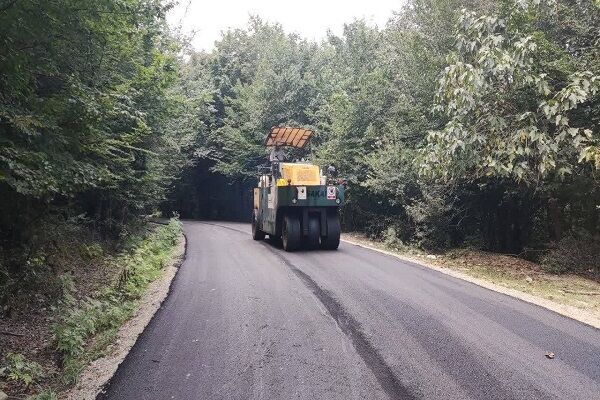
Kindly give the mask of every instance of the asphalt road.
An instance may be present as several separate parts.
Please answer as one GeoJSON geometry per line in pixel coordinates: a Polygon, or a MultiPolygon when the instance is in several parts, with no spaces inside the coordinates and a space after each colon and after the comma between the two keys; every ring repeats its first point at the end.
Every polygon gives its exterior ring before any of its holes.
{"type": "Polygon", "coordinates": [[[249,224],[185,222],[184,228],[188,243],[186,259],[175,279],[169,296],[121,366],[99,399],[344,399],[600,399],[600,331],[547,310],[407,262],[342,242],[339,250],[286,253],[268,243],[252,241],[249,224]],[[554,360],[545,357],[547,351],[556,353],[554,360]]]}

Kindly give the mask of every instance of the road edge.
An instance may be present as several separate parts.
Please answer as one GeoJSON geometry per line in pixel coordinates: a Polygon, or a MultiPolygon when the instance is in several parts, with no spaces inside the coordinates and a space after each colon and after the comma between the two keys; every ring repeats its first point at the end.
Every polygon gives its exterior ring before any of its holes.
{"type": "Polygon", "coordinates": [[[410,257],[344,238],[341,241],[349,244],[367,249],[391,256],[401,260],[422,266],[439,272],[449,276],[469,282],[490,290],[539,306],[600,330],[600,318],[588,312],[569,305],[560,304],[555,302],[513,289],[509,288],[453,270],[426,263],[419,259],[410,257]]]}
{"type": "Polygon", "coordinates": [[[71,400],[94,400],[104,387],[111,379],[141,334],[159,309],[169,293],[174,279],[185,258],[187,247],[187,237],[182,233],[169,265],[164,268],[164,272],[161,277],[150,283],[146,292],[140,300],[140,307],[136,310],[135,315],[119,328],[116,341],[107,349],[107,355],[96,360],[89,364],[82,373],[76,386],[65,393],[65,398],[71,400]]]}

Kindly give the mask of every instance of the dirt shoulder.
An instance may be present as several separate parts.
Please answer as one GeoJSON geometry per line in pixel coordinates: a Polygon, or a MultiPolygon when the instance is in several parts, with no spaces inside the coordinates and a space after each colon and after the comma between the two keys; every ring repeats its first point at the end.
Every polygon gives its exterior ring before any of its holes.
{"type": "Polygon", "coordinates": [[[84,370],[77,385],[66,393],[65,392],[63,398],[74,400],[93,400],[114,374],[119,366],[135,343],[138,337],[143,331],[168,295],[170,287],[179,267],[184,260],[186,243],[183,235],[176,248],[171,263],[165,267],[163,275],[149,285],[147,291],[139,302],[139,307],[134,316],[119,329],[115,342],[106,349],[105,356],[94,361],[84,370]]]}
{"type": "Polygon", "coordinates": [[[407,251],[391,249],[384,244],[357,233],[344,233],[341,238],[346,242],[368,248],[434,269],[457,278],[465,280],[487,288],[546,308],[600,329],[600,282],[592,279],[570,274],[555,275],[546,272],[537,264],[516,257],[473,250],[456,250],[441,254],[429,254],[413,250],[407,251]]]}

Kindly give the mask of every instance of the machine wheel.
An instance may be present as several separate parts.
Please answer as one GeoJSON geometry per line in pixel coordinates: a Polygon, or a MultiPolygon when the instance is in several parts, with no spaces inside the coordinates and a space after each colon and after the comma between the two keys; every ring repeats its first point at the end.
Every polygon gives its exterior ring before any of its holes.
{"type": "Polygon", "coordinates": [[[282,230],[282,235],[283,249],[289,252],[296,250],[300,247],[301,241],[301,229],[299,220],[296,216],[292,215],[286,215],[284,218],[282,230]]]}
{"type": "Polygon", "coordinates": [[[334,250],[339,248],[341,227],[340,226],[339,216],[336,214],[327,215],[327,236],[321,237],[321,248],[328,250],[334,250]]]}
{"type": "Polygon", "coordinates": [[[256,213],[257,214],[256,210],[253,211],[252,222],[252,237],[253,239],[258,241],[266,239],[265,238],[265,232],[264,232],[258,228],[257,217],[256,213]]]}
{"type": "Polygon", "coordinates": [[[320,241],[320,227],[319,218],[316,216],[309,216],[307,223],[308,225],[308,235],[306,239],[306,245],[308,249],[315,249],[319,247],[320,241]]]}
{"type": "Polygon", "coordinates": [[[269,234],[269,236],[268,241],[274,246],[278,248],[281,248],[282,246],[282,238],[278,236],[269,234]]]}

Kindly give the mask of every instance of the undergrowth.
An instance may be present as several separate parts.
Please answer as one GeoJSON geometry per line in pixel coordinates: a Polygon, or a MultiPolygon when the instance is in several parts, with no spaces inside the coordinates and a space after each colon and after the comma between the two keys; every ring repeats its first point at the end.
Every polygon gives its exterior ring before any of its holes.
{"type": "MultiPolygon", "coordinates": [[[[4,389],[5,385],[9,384],[23,387],[23,388],[32,390],[38,394],[27,397],[27,400],[58,400],[58,395],[52,389],[43,389],[41,381],[46,378],[47,374],[42,365],[34,361],[27,359],[23,354],[8,352],[1,361],[0,372],[0,389],[4,389]]],[[[13,398],[21,398],[20,396],[13,398]]]]}
{"type": "Polygon", "coordinates": [[[564,272],[578,273],[595,277],[597,280],[600,276],[600,239],[584,232],[580,232],[576,234],[573,233],[565,236],[553,246],[550,250],[541,260],[541,264],[546,271],[554,273],[566,273],[564,272]]]}
{"type": "Polygon", "coordinates": [[[58,399],[58,393],[76,382],[84,368],[92,361],[104,355],[109,345],[114,343],[119,329],[132,315],[138,306],[139,300],[151,282],[158,278],[172,259],[175,248],[181,233],[181,223],[177,218],[173,218],[165,225],[141,233],[128,235],[122,249],[115,257],[104,253],[100,246],[93,243],[85,244],[85,250],[95,261],[99,258],[120,272],[114,275],[112,280],[106,281],[103,288],[82,296],[81,283],[77,285],[72,275],[66,273],[55,278],[60,286],[62,294],[52,308],[52,331],[54,338],[54,348],[58,356],[58,369],[47,368],[16,351],[0,356],[0,390],[4,390],[20,398],[31,400],[51,400],[58,399]]]}
{"type": "Polygon", "coordinates": [[[118,281],[93,298],[78,300],[68,293],[57,307],[59,322],[53,326],[56,347],[62,357],[62,384],[69,385],[75,383],[86,365],[103,355],[106,348],[114,341],[119,327],[130,318],[149,283],[159,277],[163,269],[171,259],[174,247],[180,237],[181,223],[176,219],[171,219],[168,225],[162,226],[153,231],[145,237],[135,237],[128,243],[127,248],[115,262],[123,267],[118,281]]]}
{"type": "Polygon", "coordinates": [[[29,386],[37,383],[37,380],[44,377],[44,372],[42,366],[36,362],[28,360],[21,354],[9,352],[4,358],[2,367],[0,367],[0,379],[4,380],[17,382],[25,386],[29,386]]]}
{"type": "Polygon", "coordinates": [[[81,216],[71,217],[52,215],[44,218],[29,227],[24,239],[18,244],[5,240],[0,240],[0,318],[16,318],[29,315],[33,309],[48,306],[63,296],[69,287],[67,280],[91,270],[101,270],[107,254],[114,253],[118,242],[96,232],[92,227],[93,223],[87,218],[81,216]]]}

